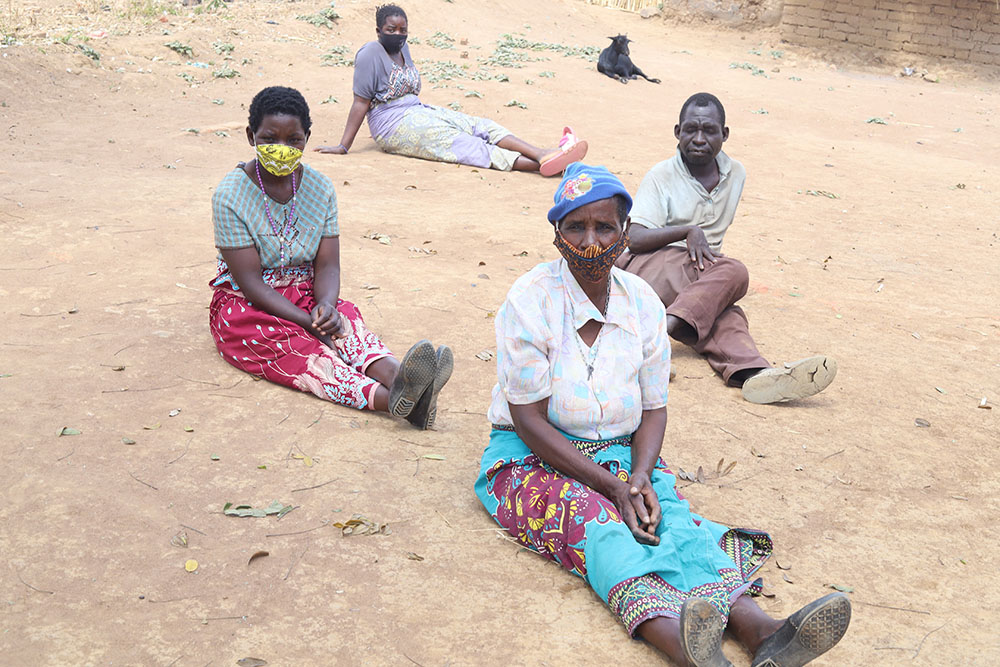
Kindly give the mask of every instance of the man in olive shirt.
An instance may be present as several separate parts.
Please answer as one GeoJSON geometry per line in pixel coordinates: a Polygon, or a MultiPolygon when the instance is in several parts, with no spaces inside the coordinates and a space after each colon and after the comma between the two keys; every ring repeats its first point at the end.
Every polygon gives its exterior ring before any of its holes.
{"type": "Polygon", "coordinates": [[[617,265],[647,280],[667,307],[667,332],[674,338],[692,346],[729,385],[742,387],[744,399],[756,403],[775,403],[807,397],[826,389],[837,373],[836,361],[819,355],[773,368],[760,354],[749,333],[747,317],[736,302],[746,294],[750,277],[744,264],[721,254],[722,239],[734,218],[746,177],[744,167],[721,151],[729,134],[723,105],[714,95],[699,92],[684,103],[674,133],[678,141],[677,155],[654,166],[644,178],[635,197],[631,217],[629,250],[617,265]]]}

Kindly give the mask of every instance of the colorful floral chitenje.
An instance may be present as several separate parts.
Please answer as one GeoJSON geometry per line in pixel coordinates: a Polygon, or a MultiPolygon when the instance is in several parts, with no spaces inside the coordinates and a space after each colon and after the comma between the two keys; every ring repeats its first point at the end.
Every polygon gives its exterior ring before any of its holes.
{"type": "MultiPolygon", "coordinates": [[[[765,532],[730,529],[692,514],[688,502],[674,488],[675,478],[660,459],[652,479],[663,513],[660,530],[661,544],[654,547],[638,544],[611,501],[587,486],[552,469],[534,455],[512,429],[495,427],[483,459],[476,491],[492,518],[519,542],[586,580],[634,636],[640,623],[658,616],[679,616],[684,600],[695,595],[709,600],[721,615],[728,615],[731,602],[744,593],[759,594],[761,583],[753,577],[770,555],[773,543],[765,532]]],[[[621,479],[628,482],[631,465],[630,437],[601,441],[570,439],[578,450],[621,479]]]]}

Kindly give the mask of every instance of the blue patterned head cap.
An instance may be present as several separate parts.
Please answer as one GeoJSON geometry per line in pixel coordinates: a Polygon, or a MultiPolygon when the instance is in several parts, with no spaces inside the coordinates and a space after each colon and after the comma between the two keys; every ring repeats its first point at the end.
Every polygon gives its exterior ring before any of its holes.
{"type": "Polygon", "coordinates": [[[563,178],[554,196],[555,205],[548,211],[548,219],[553,225],[561,220],[572,211],[582,206],[618,195],[624,196],[630,211],[632,204],[632,199],[622,182],[604,166],[591,166],[578,162],[570,164],[565,170],[563,178]]]}

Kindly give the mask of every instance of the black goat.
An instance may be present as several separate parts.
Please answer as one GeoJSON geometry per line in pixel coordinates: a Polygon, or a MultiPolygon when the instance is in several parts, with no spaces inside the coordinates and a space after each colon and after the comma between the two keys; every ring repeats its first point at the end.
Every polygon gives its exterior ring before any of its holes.
{"type": "Polygon", "coordinates": [[[620,34],[614,37],[609,37],[613,43],[603,50],[600,54],[597,66],[598,71],[623,83],[627,83],[629,79],[635,79],[640,76],[653,83],[660,84],[660,79],[650,78],[630,60],[629,41],[626,35],[620,34]]]}

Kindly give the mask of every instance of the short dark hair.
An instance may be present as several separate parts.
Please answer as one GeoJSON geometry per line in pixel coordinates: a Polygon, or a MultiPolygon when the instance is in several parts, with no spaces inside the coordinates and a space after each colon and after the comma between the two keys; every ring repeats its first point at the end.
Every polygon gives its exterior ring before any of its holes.
{"type": "Polygon", "coordinates": [[[700,92],[693,95],[686,100],[682,106],[680,111],[678,124],[683,123],[683,119],[689,107],[693,106],[700,107],[706,107],[713,106],[718,110],[722,126],[726,127],[726,119],[725,110],[720,100],[715,96],[709,93],[700,92]]]}
{"type": "Polygon", "coordinates": [[[385,4],[377,7],[375,16],[376,20],[376,28],[380,30],[387,20],[389,18],[393,16],[401,16],[404,20],[408,20],[405,11],[397,5],[393,4],[385,4]]]}
{"type": "Polygon", "coordinates": [[[250,105],[248,122],[252,132],[257,132],[265,116],[271,115],[284,114],[297,117],[306,135],[310,134],[311,122],[310,113],[308,105],[301,93],[295,89],[281,86],[271,86],[263,89],[255,95],[250,105]]]}

